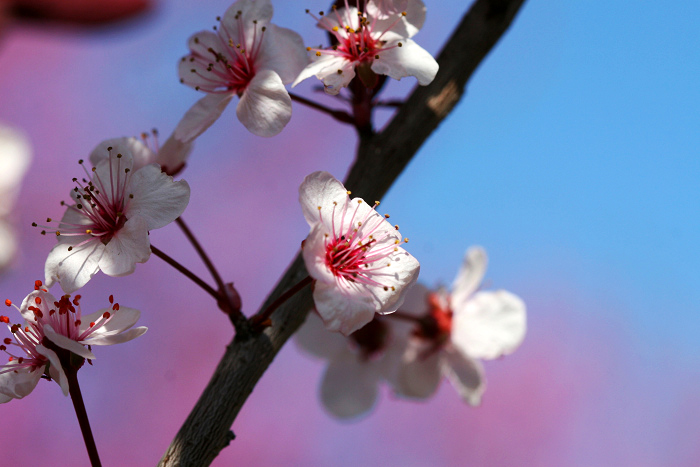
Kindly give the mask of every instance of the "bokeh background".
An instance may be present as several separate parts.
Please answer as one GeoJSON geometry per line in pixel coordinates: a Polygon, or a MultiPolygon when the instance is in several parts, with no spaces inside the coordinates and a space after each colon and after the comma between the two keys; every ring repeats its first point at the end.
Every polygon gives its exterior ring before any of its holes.
{"type": "MultiPolygon", "coordinates": [[[[480,408],[464,405],[447,382],[426,402],[399,401],[386,389],[371,415],[344,423],[327,416],[316,396],[324,363],[302,354],[292,342],[283,349],[250,398],[232,428],[238,436],[213,465],[399,465],[403,466],[528,465],[692,466],[700,464],[700,219],[699,119],[700,93],[699,3],[529,0],[509,31],[472,78],[465,98],[434,134],[381,203],[410,239],[409,249],[422,262],[421,280],[429,286],[451,283],[467,246],[481,243],[490,254],[488,284],[518,293],[528,305],[528,335],[517,353],[486,365],[488,388],[480,408]]],[[[175,69],[190,34],[213,25],[229,4],[225,1],[160,0],[135,19],[103,27],[75,27],[52,23],[5,22],[0,45],[0,121],[24,129],[32,143],[35,156],[13,216],[21,242],[15,265],[0,277],[1,297],[20,301],[43,274],[43,263],[54,241],[29,228],[31,222],[62,215],[59,201],[68,197],[71,178],[81,173],[77,161],[104,139],[157,129],[166,137],[199,95],[179,83],[175,69]]],[[[111,292],[122,304],[140,309],[149,333],[130,344],[97,349],[95,365],[79,373],[104,465],[154,466],[200,394],[233,332],[207,295],[155,256],[124,279],[97,275],[82,291],[85,309],[102,308],[111,292]]],[[[279,136],[267,140],[250,135],[236,119],[233,107],[198,141],[184,177],[192,186],[192,198],[184,217],[215,259],[225,279],[236,282],[248,314],[257,309],[308,233],[297,202],[297,188],[305,174],[324,169],[342,179],[351,163],[355,142],[353,130],[296,104],[292,121],[279,136]]],[[[86,466],[88,462],[70,401],[51,383],[41,382],[29,397],[0,406],[1,465],[86,466]]],[[[435,54],[463,13],[465,1],[427,0],[428,22],[414,39],[435,54]]],[[[274,23],[299,31],[310,45],[326,41],[304,9],[326,10],[328,1],[278,2],[274,23]]],[[[175,224],[151,233],[153,243],[208,279],[207,273],[175,224]]],[[[387,96],[404,96],[416,82],[408,79],[388,85],[387,96]]],[[[332,100],[314,92],[311,79],[295,91],[333,106],[332,100]]],[[[378,122],[390,115],[380,110],[378,122]]]]}

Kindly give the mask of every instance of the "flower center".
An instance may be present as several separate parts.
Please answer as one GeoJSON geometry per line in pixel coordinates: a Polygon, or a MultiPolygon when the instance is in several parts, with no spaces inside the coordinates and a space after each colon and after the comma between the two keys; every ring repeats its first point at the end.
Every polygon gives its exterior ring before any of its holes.
{"type": "MultiPolygon", "coordinates": [[[[51,231],[57,236],[89,236],[81,242],[69,247],[69,251],[86,243],[97,237],[105,246],[124,225],[128,219],[125,215],[129,202],[133,198],[133,194],[127,194],[131,173],[131,167],[122,167],[122,154],[113,154],[112,147],[108,147],[108,153],[109,173],[101,175],[108,178],[103,179],[94,166],[91,173],[85,169],[83,159],[78,161],[86,172],[87,178],[72,178],[77,187],[73,188],[75,203],[67,207],[79,215],[82,221],[70,223],[62,220],[56,230],[47,225],[41,232],[42,236],[51,231]]],[[[47,218],[46,223],[54,222],[51,218],[47,218]]],[[[39,224],[33,223],[34,228],[39,224]]]]}
{"type": "Polygon", "coordinates": [[[325,17],[323,12],[319,12],[320,19],[312,15],[317,21],[319,26],[329,32],[334,38],[337,43],[329,49],[312,48],[308,46],[307,51],[315,51],[316,56],[327,55],[340,56],[353,63],[370,63],[374,60],[380,58],[380,53],[395,47],[402,47],[401,43],[388,47],[384,47],[386,42],[383,38],[384,34],[396,25],[406,13],[397,14],[396,20],[384,30],[376,30],[376,18],[370,18],[365,14],[359,11],[354,7],[350,7],[346,0],[346,8],[337,9],[334,5],[333,10],[329,17],[325,17]]]}
{"type": "MultiPolygon", "coordinates": [[[[189,57],[183,57],[183,61],[187,60],[198,66],[190,70],[196,77],[190,81],[183,78],[182,82],[202,91],[213,93],[234,92],[240,96],[256,74],[256,62],[261,49],[266,29],[265,25],[259,28],[257,20],[253,20],[253,29],[252,36],[246,34],[246,26],[242,17],[242,12],[238,11],[234,18],[237,22],[238,33],[234,36],[228,28],[222,26],[218,27],[219,47],[208,47],[205,55],[193,50],[189,57]]],[[[199,44],[199,37],[194,37],[194,43],[199,44]]]]}
{"type": "Polygon", "coordinates": [[[369,245],[362,245],[360,243],[353,245],[344,235],[331,241],[326,247],[326,264],[334,275],[344,277],[349,280],[353,280],[361,272],[361,268],[366,264],[366,253],[369,245]]]}
{"type": "MultiPolygon", "coordinates": [[[[357,198],[354,211],[349,207],[354,201],[345,203],[341,213],[337,213],[338,206],[337,201],[333,203],[331,227],[332,232],[325,235],[325,264],[329,271],[339,279],[360,284],[383,287],[384,290],[395,289],[381,283],[377,278],[386,273],[386,269],[392,265],[387,260],[391,254],[398,250],[398,245],[401,241],[393,237],[386,231],[377,234],[379,228],[387,221],[373,209],[380,205],[378,201],[360,220],[359,209],[365,202],[357,198]]],[[[319,206],[319,215],[322,223],[321,209],[319,206]]]]}
{"type": "Polygon", "coordinates": [[[439,293],[429,293],[427,299],[429,309],[428,314],[421,318],[419,325],[414,334],[421,338],[434,341],[438,344],[446,342],[450,335],[452,329],[453,313],[450,307],[448,298],[439,293]]]}

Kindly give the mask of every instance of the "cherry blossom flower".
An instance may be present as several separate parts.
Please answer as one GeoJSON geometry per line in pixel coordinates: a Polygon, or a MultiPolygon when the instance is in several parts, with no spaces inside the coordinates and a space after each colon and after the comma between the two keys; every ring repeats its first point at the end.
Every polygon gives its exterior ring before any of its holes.
{"type": "Polygon", "coordinates": [[[417,279],[419,271],[419,262],[399,245],[408,241],[400,236],[397,226],[393,226],[381,215],[374,210],[378,202],[372,207],[359,198],[350,200],[349,193],[340,182],[327,172],[315,172],[306,177],[299,190],[302,210],[311,230],[302,247],[303,258],[310,276],[314,279],[313,294],[315,305],[328,330],[349,335],[372,320],[375,313],[386,314],[394,311],[403,303],[405,292],[417,279]]]}
{"type": "Polygon", "coordinates": [[[295,336],[299,347],[315,356],[328,360],[328,365],[324,373],[320,387],[320,398],[327,411],[338,418],[351,418],[367,413],[376,403],[380,383],[385,379],[392,380],[396,377],[392,374],[397,371],[410,329],[406,322],[385,319],[377,315],[365,326],[346,337],[326,330],[320,318],[315,312],[310,312],[306,321],[295,336]]]}
{"type": "MultiPolygon", "coordinates": [[[[146,262],[151,254],[148,232],[166,225],[181,215],[188,203],[190,192],[189,185],[184,181],[175,181],[155,164],[146,165],[134,170],[135,162],[127,140],[104,148],[107,154],[90,172],[85,170],[86,178],[73,180],[76,186],[71,192],[73,204],[69,205],[57,228],[45,230],[56,234],[58,243],[50,252],[45,265],[46,284],[50,288],[57,280],[65,292],[71,293],[83,286],[100,270],[111,276],[123,276],[134,272],[136,262],[146,262]]],[[[96,150],[102,152],[104,144],[96,150]]]]}
{"type": "Polygon", "coordinates": [[[8,267],[14,258],[17,250],[17,240],[14,227],[8,218],[15,205],[21,182],[29,166],[31,158],[31,147],[26,137],[17,130],[0,124],[0,271],[8,267]]]}
{"type": "Polygon", "coordinates": [[[299,75],[291,87],[314,75],[324,83],[326,93],[333,95],[338,94],[357,74],[368,88],[373,88],[377,81],[377,74],[386,75],[397,80],[409,76],[415,76],[421,86],[430,84],[438,71],[439,66],[432,56],[411,39],[423,24],[425,16],[425,6],[418,0],[409,0],[404,2],[408,10],[388,14],[394,6],[383,2],[378,5],[371,0],[366,2],[366,11],[360,12],[357,8],[349,6],[347,0],[345,8],[334,8],[330,14],[316,18],[318,26],[332,34],[338,44],[326,49],[308,47],[306,50],[314,52],[313,61],[299,75]]]}
{"type": "Polygon", "coordinates": [[[526,328],[526,307],[520,298],[504,290],[476,292],[485,272],[487,261],[486,252],[478,246],[467,251],[462,267],[455,280],[451,296],[443,289],[433,293],[424,288],[422,303],[406,303],[401,312],[408,311],[419,319],[419,325],[408,343],[394,388],[399,395],[424,399],[435,392],[443,375],[448,378],[464,400],[473,405],[478,405],[485,389],[484,369],[478,359],[491,360],[511,353],[522,343],[526,328]]]}
{"type": "Polygon", "coordinates": [[[71,300],[70,295],[64,295],[58,300],[42,285],[41,281],[35,281],[35,290],[28,295],[19,308],[9,300],[5,300],[6,306],[14,306],[21,314],[25,321],[24,327],[18,324],[11,324],[8,317],[0,315],[0,321],[6,323],[14,338],[5,338],[0,349],[9,355],[9,363],[0,368],[0,403],[7,402],[13,398],[20,399],[30,393],[43,375],[47,375],[58,383],[65,395],[69,393],[67,380],[58,355],[48,347],[65,349],[81,357],[91,360],[96,359],[89,347],[95,345],[110,345],[126,342],[142,335],[147,331],[146,327],[133,327],[141,315],[138,310],[122,307],[110,297],[110,307],[88,315],[82,315],[80,304],[81,295],[77,295],[71,300]]]}
{"type": "Polygon", "coordinates": [[[97,166],[101,162],[109,158],[108,147],[128,147],[133,157],[134,163],[132,170],[136,171],[149,164],[159,164],[162,171],[168,175],[174,176],[181,172],[191,152],[193,145],[191,141],[182,142],[170,136],[162,146],[158,145],[158,132],[154,129],[151,135],[142,132],[140,140],[134,137],[124,137],[107,140],[101,143],[90,155],[90,161],[93,166],[97,166]]]}
{"type": "Polygon", "coordinates": [[[186,114],[175,130],[175,138],[181,141],[191,141],[217,120],[234,95],[241,97],[237,106],[237,117],[249,131],[259,136],[270,137],[279,133],[291,118],[291,99],[284,86],[291,83],[308,62],[301,37],[295,32],[270,23],[273,11],[270,0],[239,0],[229,7],[221,20],[216,33],[205,31],[198,32],[189,39],[190,54],[182,58],[179,67],[179,75],[182,83],[207,93],[186,114]]]}

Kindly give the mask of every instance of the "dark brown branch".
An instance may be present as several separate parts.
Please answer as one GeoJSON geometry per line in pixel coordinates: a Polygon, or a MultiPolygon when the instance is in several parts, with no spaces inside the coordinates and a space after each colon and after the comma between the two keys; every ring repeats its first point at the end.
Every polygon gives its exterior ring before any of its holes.
{"type": "MultiPolygon", "coordinates": [[[[357,158],[348,175],[346,186],[359,196],[368,199],[378,199],[383,196],[426,139],[450,112],[464,93],[464,87],[474,71],[508,28],[525,0],[477,0],[466,14],[438,57],[440,69],[435,80],[429,86],[417,88],[383,131],[375,135],[361,135],[357,158]]],[[[305,288],[284,303],[273,315],[273,325],[260,334],[247,339],[234,339],[227,348],[207,387],[161,460],[160,466],[207,466],[231,440],[231,426],[242,406],[281,347],[303,322],[312,305],[311,289],[305,288]]],[[[307,276],[302,258],[298,255],[261,308],[265,309],[287,290],[307,276]]]]}

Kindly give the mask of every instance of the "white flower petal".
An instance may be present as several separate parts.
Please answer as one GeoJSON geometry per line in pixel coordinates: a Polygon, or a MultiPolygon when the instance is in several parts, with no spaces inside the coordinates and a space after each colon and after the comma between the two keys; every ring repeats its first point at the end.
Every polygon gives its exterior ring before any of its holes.
{"type": "Polygon", "coordinates": [[[36,350],[42,355],[49,359],[50,364],[49,367],[49,374],[59,385],[65,397],[69,394],[69,387],[67,379],[59,359],[56,353],[40,344],[36,346],[36,350]]]}
{"type": "Polygon", "coordinates": [[[373,406],[377,398],[380,375],[375,366],[370,362],[362,360],[348,350],[341,353],[329,363],[322,380],[320,391],[321,399],[325,408],[333,415],[340,418],[349,418],[358,416],[369,411],[373,406]]]}
{"type": "MultiPolygon", "coordinates": [[[[328,228],[322,222],[313,225],[309,234],[303,243],[302,254],[308,273],[312,278],[325,284],[337,284],[350,287],[346,280],[335,276],[326,264],[326,243],[325,234],[330,233],[328,228]]],[[[362,293],[357,287],[353,287],[348,293],[355,291],[358,293],[362,293]]]]}
{"type": "MultiPolygon", "coordinates": [[[[196,58],[191,55],[185,57],[178,64],[178,73],[182,83],[196,90],[202,90],[210,92],[216,90],[221,95],[231,94],[222,91],[227,91],[228,87],[228,80],[221,76],[226,76],[227,72],[223,63],[215,60],[212,53],[207,52],[207,56],[212,58],[196,58]],[[210,70],[210,64],[213,65],[210,70]]],[[[199,134],[195,134],[192,138],[196,137],[199,134]]],[[[222,47],[218,46],[217,50],[222,47]]]]}
{"type": "Polygon", "coordinates": [[[311,227],[320,221],[319,212],[324,216],[331,216],[333,203],[337,203],[340,210],[349,200],[347,190],[340,181],[327,172],[319,171],[306,176],[299,189],[299,201],[305,218],[311,227]]]}
{"type": "Polygon", "coordinates": [[[292,85],[294,87],[307,78],[314,76],[322,80],[325,78],[334,74],[338,74],[339,69],[347,74],[343,77],[347,85],[354,75],[353,64],[345,58],[326,54],[320,56],[313,56],[311,62],[299,74],[292,85]],[[351,76],[346,73],[351,73],[351,76]]]}
{"type": "Polygon", "coordinates": [[[338,333],[327,331],[319,316],[312,310],[307,316],[306,320],[295,335],[295,340],[298,346],[305,351],[322,358],[330,358],[347,348],[348,344],[347,338],[338,333]]]}
{"type": "Polygon", "coordinates": [[[137,327],[117,334],[107,335],[99,335],[95,334],[96,337],[91,337],[82,341],[83,344],[88,345],[112,345],[127,342],[136,338],[146,333],[148,327],[137,327]]]}
{"type": "Polygon", "coordinates": [[[302,81],[314,75],[323,82],[326,93],[333,95],[337,95],[343,87],[346,87],[355,76],[355,63],[341,57],[323,54],[319,57],[314,57],[312,62],[304,68],[292,85],[292,88],[302,81]]]}
{"type": "Polygon", "coordinates": [[[50,307],[58,300],[49,292],[42,290],[35,290],[28,294],[25,298],[20,306],[20,312],[22,316],[27,322],[35,322],[35,316],[33,311],[29,310],[29,306],[37,306],[36,299],[38,298],[50,307]]]}
{"type": "Polygon", "coordinates": [[[158,165],[149,165],[133,173],[128,192],[133,195],[126,210],[126,215],[129,220],[136,217],[142,217],[147,223],[147,229],[151,230],[163,227],[178,218],[184,211],[188,204],[190,196],[190,187],[185,180],[173,181],[172,177],[162,172],[158,165]]]}
{"type": "Polygon", "coordinates": [[[463,309],[455,309],[453,321],[452,342],[463,352],[473,358],[492,359],[511,353],[520,345],[524,338],[526,330],[526,308],[524,302],[516,296],[504,290],[493,292],[480,292],[476,294],[467,303],[463,309]]]}
{"type": "Polygon", "coordinates": [[[423,399],[429,397],[437,390],[442,376],[441,359],[441,351],[430,347],[434,344],[424,342],[419,339],[415,338],[410,340],[405,351],[398,373],[397,384],[394,390],[400,395],[413,398],[418,398],[423,399]]]}
{"type": "Polygon", "coordinates": [[[15,203],[21,181],[29,167],[31,159],[31,146],[29,140],[23,133],[16,129],[0,125],[0,216],[5,216],[11,211],[15,203]]]}
{"type": "Polygon", "coordinates": [[[371,297],[354,289],[348,291],[340,288],[334,283],[329,284],[317,281],[314,286],[313,297],[317,310],[328,331],[338,331],[347,336],[364,326],[373,319],[376,307],[371,297]]]}
{"type": "Polygon", "coordinates": [[[394,37],[409,38],[414,36],[422,27],[425,21],[426,13],[426,8],[424,4],[421,0],[385,0],[378,2],[372,2],[367,5],[368,14],[372,16],[376,16],[376,8],[370,8],[371,3],[377,3],[378,8],[385,15],[375,23],[374,31],[384,31],[388,29],[393,35],[385,34],[381,39],[389,41],[394,37]],[[407,15],[398,17],[403,11],[407,15]]]}
{"type": "MultiPolygon", "coordinates": [[[[125,170],[134,171],[134,158],[129,145],[123,141],[114,146],[112,151],[113,157],[104,158],[94,165],[95,170],[92,179],[97,189],[106,194],[111,194],[113,185],[115,188],[122,186],[126,177],[125,170]]],[[[100,148],[106,143],[102,142],[92,153],[100,152],[100,148]]],[[[103,150],[106,152],[106,145],[103,150]]]]}
{"type": "Polygon", "coordinates": [[[249,131],[257,136],[270,137],[275,135],[282,131],[291,118],[291,99],[277,73],[271,70],[259,70],[251,81],[241,97],[236,110],[238,118],[249,131]]]}
{"type": "Polygon", "coordinates": [[[479,362],[470,358],[455,348],[451,347],[447,347],[443,353],[444,357],[442,361],[443,367],[443,371],[462,398],[471,405],[475,406],[480,404],[482,396],[486,388],[483,368],[479,362]]]}
{"type": "Polygon", "coordinates": [[[137,322],[140,317],[140,310],[121,306],[118,310],[109,309],[105,308],[98,311],[82,317],[80,331],[83,332],[89,328],[89,323],[96,322],[102,317],[105,312],[109,312],[111,316],[108,322],[98,329],[93,332],[90,336],[108,335],[120,333],[132,327],[137,322]]]}
{"type": "MultiPolygon", "coordinates": [[[[120,138],[109,139],[102,142],[93,150],[90,156],[90,162],[96,168],[101,162],[109,159],[109,153],[108,148],[111,147],[113,156],[119,153],[123,154],[127,152],[131,154],[133,158],[133,163],[132,170],[137,170],[144,166],[155,162],[155,155],[152,150],[141,141],[133,137],[124,137],[120,138]]],[[[122,162],[122,168],[126,167],[124,166],[122,162]]]]}
{"type": "Polygon", "coordinates": [[[43,326],[43,330],[46,338],[47,338],[57,346],[67,350],[86,359],[95,359],[94,354],[81,344],[76,341],[54,331],[51,325],[46,322],[43,326]]]}
{"type": "Polygon", "coordinates": [[[387,258],[381,261],[386,261],[392,266],[384,268],[380,274],[374,274],[373,278],[381,283],[385,287],[371,287],[372,293],[379,305],[378,313],[385,314],[393,312],[402,306],[407,292],[417,281],[420,269],[420,265],[416,259],[406,251],[401,248],[397,248],[398,251],[394,252],[387,258]]]}
{"type": "Polygon", "coordinates": [[[286,28],[279,27],[273,24],[269,24],[265,32],[265,36],[261,47],[261,51],[257,58],[256,64],[259,70],[268,69],[277,73],[284,84],[292,83],[309,61],[302,37],[296,32],[286,28]]]}
{"type": "Polygon", "coordinates": [[[45,263],[45,285],[49,289],[55,282],[59,282],[64,292],[71,293],[84,286],[99,270],[99,263],[105,251],[105,247],[98,238],[94,238],[83,245],[68,251],[69,246],[64,243],[59,243],[52,248],[45,263]]]}
{"type": "Polygon", "coordinates": [[[468,249],[465,254],[461,267],[452,285],[451,304],[454,311],[464,307],[473,294],[479,287],[484,277],[488,262],[488,258],[485,250],[482,247],[476,246],[468,249]]]}
{"type": "Polygon", "coordinates": [[[233,93],[215,93],[208,94],[195,103],[186,113],[178,124],[173,134],[175,138],[182,142],[189,142],[201,134],[215,122],[229,103],[233,96],[233,93]]]}
{"type": "Polygon", "coordinates": [[[173,176],[180,172],[184,166],[192,150],[193,144],[192,142],[183,142],[178,140],[171,135],[160,148],[156,158],[155,162],[160,165],[163,172],[169,175],[173,176]]]}
{"type": "Polygon", "coordinates": [[[16,255],[18,243],[17,242],[17,236],[13,226],[4,219],[0,219],[0,272],[5,270],[12,262],[16,255]]]}
{"type": "Polygon", "coordinates": [[[0,403],[4,403],[14,399],[21,399],[33,391],[41,377],[44,369],[38,368],[31,372],[28,367],[11,371],[6,371],[19,364],[14,360],[0,368],[0,370],[8,372],[0,374],[0,403]]]}
{"type": "MultiPolygon", "coordinates": [[[[252,36],[256,26],[259,28],[268,24],[272,17],[273,13],[273,8],[270,0],[238,0],[227,9],[222,18],[219,30],[225,30],[228,34],[228,36],[234,38],[239,37],[239,24],[243,25],[243,31],[247,40],[252,42],[252,36]],[[240,19],[237,18],[240,12],[240,19]],[[254,20],[257,24],[253,23],[254,20]]],[[[245,45],[249,49],[250,43],[245,45]]]]}
{"type": "Polygon", "coordinates": [[[105,252],[102,256],[99,262],[99,267],[105,274],[116,277],[131,274],[135,269],[135,264],[145,262],[149,259],[151,251],[146,219],[140,216],[136,216],[129,219],[124,225],[112,238],[105,247],[105,252]]]}
{"type": "Polygon", "coordinates": [[[428,295],[431,291],[424,285],[420,283],[417,283],[410,287],[406,293],[403,304],[401,305],[400,310],[405,313],[417,317],[428,314],[428,303],[427,301],[428,295]]]}
{"type": "Polygon", "coordinates": [[[399,80],[404,77],[411,76],[415,76],[420,85],[426,85],[431,83],[438,71],[439,66],[433,57],[425,50],[416,43],[410,39],[401,39],[403,40],[388,42],[385,47],[379,54],[380,58],[373,61],[371,68],[375,73],[387,75],[395,79],[399,80]],[[400,48],[397,43],[401,43],[400,48]]]}

